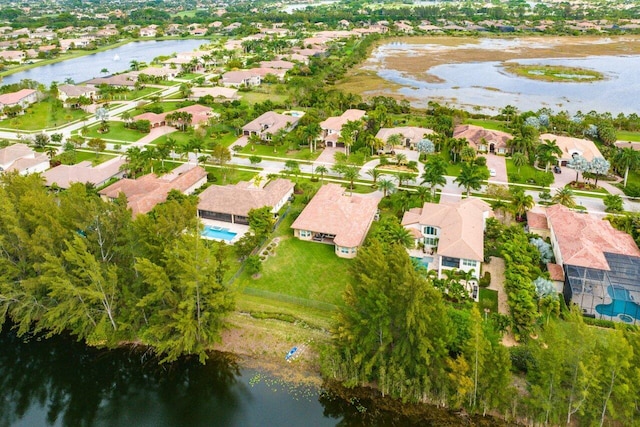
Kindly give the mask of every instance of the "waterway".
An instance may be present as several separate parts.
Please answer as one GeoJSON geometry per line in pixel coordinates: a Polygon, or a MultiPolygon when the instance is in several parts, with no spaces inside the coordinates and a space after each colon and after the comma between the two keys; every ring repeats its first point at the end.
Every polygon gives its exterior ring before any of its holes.
{"type": "Polygon", "coordinates": [[[1,84],[5,85],[18,82],[24,79],[29,79],[37,81],[47,86],[54,81],[61,83],[68,79],[77,83],[106,75],[101,70],[106,69],[110,73],[121,72],[130,69],[130,62],[134,60],[149,63],[156,57],[176,53],[193,51],[208,41],[203,40],[189,39],[180,39],[178,40],[156,40],[132,42],[116,48],[84,56],[34,68],[10,75],[3,78],[1,84]]]}
{"type": "MultiPolygon", "coordinates": [[[[292,425],[317,426],[446,426],[469,425],[468,421],[442,409],[420,405],[418,413],[404,414],[384,409],[391,402],[372,399],[364,394],[339,397],[315,386],[294,384],[269,373],[244,367],[229,355],[214,353],[204,366],[194,359],[160,366],[150,352],[144,348],[109,350],[90,348],[69,338],[55,337],[48,339],[33,337],[26,341],[17,337],[6,328],[0,335],[0,426],[134,426],[138,427],[185,426],[263,427],[292,425]]],[[[482,418],[481,426],[497,425],[494,420],[482,418]]],[[[283,360],[283,373],[292,368],[283,360]]]]}
{"type": "MultiPolygon", "coordinates": [[[[563,57],[563,39],[497,39],[463,40],[458,43],[440,44],[438,39],[434,38],[432,43],[385,43],[375,49],[363,68],[374,70],[380,78],[400,86],[394,92],[411,100],[412,105],[423,109],[432,101],[474,111],[480,111],[493,114],[507,105],[515,105],[522,111],[536,111],[545,107],[557,111],[567,111],[571,113],[592,111],[630,114],[639,112],[637,99],[640,95],[640,54],[614,54],[590,55],[579,57],[563,57]],[[509,62],[532,65],[556,65],[593,70],[603,74],[605,78],[599,81],[551,82],[535,80],[505,72],[503,64],[509,62]],[[430,58],[435,56],[439,59],[428,64],[430,58]]],[[[611,40],[603,39],[584,46],[593,50],[593,45],[606,43],[611,40]]]]}

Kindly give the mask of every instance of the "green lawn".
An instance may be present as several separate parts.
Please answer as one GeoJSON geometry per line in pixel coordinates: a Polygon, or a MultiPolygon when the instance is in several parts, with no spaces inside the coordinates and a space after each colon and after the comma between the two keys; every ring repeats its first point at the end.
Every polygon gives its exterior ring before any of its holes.
{"type": "Polygon", "coordinates": [[[118,101],[119,100],[133,100],[138,98],[147,96],[155,92],[161,92],[163,89],[152,87],[146,87],[139,90],[135,90],[118,93],[113,94],[112,100],[118,101]]]}
{"type": "Polygon", "coordinates": [[[251,91],[247,92],[239,92],[239,94],[242,98],[242,101],[252,105],[256,103],[260,103],[269,100],[273,101],[276,104],[284,102],[286,99],[286,95],[281,95],[273,93],[251,91]]]}
{"type": "Polygon", "coordinates": [[[625,141],[640,142],[640,132],[618,131],[616,133],[617,135],[617,139],[620,140],[625,141]]]}
{"type": "MultiPolygon", "coordinates": [[[[70,159],[70,163],[75,164],[85,161],[91,161],[94,166],[102,163],[106,161],[115,157],[115,155],[103,153],[100,153],[97,157],[94,152],[90,151],[75,151],[75,156],[66,157],[68,162],[70,159]]],[[[62,160],[63,153],[55,157],[62,160]]]]}
{"type": "Polygon", "coordinates": [[[84,136],[90,138],[101,138],[111,140],[116,140],[126,142],[134,142],[142,138],[146,135],[138,131],[130,129],[124,127],[124,122],[116,121],[109,121],[110,129],[108,133],[99,133],[97,130],[98,126],[93,126],[88,129],[84,136]]]}
{"type": "Polygon", "coordinates": [[[452,159],[450,155],[449,151],[444,151],[437,153],[447,161],[447,168],[446,175],[449,176],[457,177],[460,173],[461,163],[453,163],[452,159]]]}
{"type": "Polygon", "coordinates": [[[505,131],[504,122],[495,120],[481,119],[467,119],[464,123],[482,127],[486,129],[492,130],[505,131]]]}
{"type": "Polygon", "coordinates": [[[253,279],[245,273],[241,276],[237,284],[240,289],[247,287],[306,300],[318,301],[338,305],[342,305],[342,295],[348,279],[347,271],[350,261],[337,257],[334,253],[334,246],[298,240],[289,231],[289,236],[282,239],[275,249],[275,256],[269,256],[263,264],[263,270],[259,279],[253,279]]]}
{"type": "MultiPolygon", "coordinates": [[[[526,164],[518,168],[514,165],[512,160],[508,157],[506,160],[506,165],[509,182],[513,182],[525,184],[531,184],[530,180],[534,180],[536,175],[544,172],[536,169],[532,166],[526,164]],[[511,179],[516,176],[515,180],[511,179]]],[[[553,174],[550,170],[547,174],[553,174]]]]}
{"type": "Polygon", "coordinates": [[[251,144],[247,144],[241,152],[249,155],[279,157],[300,160],[314,160],[321,154],[322,150],[317,150],[312,153],[307,147],[299,150],[289,150],[288,144],[283,145],[276,147],[276,151],[274,154],[274,147],[269,145],[263,145],[261,144],[253,146],[251,144]],[[255,147],[254,151],[251,150],[255,147]]]}
{"type": "Polygon", "coordinates": [[[81,119],[88,116],[83,110],[79,110],[67,109],[59,107],[54,107],[52,103],[47,100],[35,103],[27,108],[24,114],[16,117],[7,119],[0,121],[0,128],[5,128],[25,130],[36,130],[60,126],[73,121],[81,119]]]}
{"type": "MultiPolygon", "coordinates": [[[[141,114],[145,113],[149,108],[156,106],[160,106],[164,113],[168,113],[184,106],[184,101],[170,101],[168,102],[150,103],[146,105],[142,108],[137,108],[131,111],[130,112],[131,117],[141,114]]],[[[190,105],[195,103],[189,102],[190,105]]]]}
{"type": "Polygon", "coordinates": [[[490,310],[492,314],[493,313],[498,313],[498,291],[492,290],[485,288],[480,288],[479,293],[479,308],[481,313],[483,313],[485,308],[490,310]]]}
{"type": "Polygon", "coordinates": [[[205,169],[208,173],[212,173],[215,178],[214,184],[221,185],[234,184],[240,181],[248,181],[252,179],[259,171],[250,171],[240,170],[236,168],[231,167],[227,168],[226,173],[222,168],[206,165],[205,169]]]}

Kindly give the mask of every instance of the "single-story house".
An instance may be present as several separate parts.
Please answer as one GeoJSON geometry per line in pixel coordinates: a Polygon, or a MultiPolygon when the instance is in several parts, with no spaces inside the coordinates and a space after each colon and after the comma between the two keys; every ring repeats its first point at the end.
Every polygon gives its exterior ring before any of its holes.
{"type": "Polygon", "coordinates": [[[564,297],[567,304],[573,303],[578,305],[585,316],[636,324],[640,319],[640,284],[637,279],[640,275],[640,250],[631,236],[621,231],[614,229],[608,221],[587,214],[577,213],[559,204],[548,207],[545,212],[547,217],[551,242],[556,262],[564,270],[564,297]]]}
{"type": "Polygon", "coordinates": [[[335,253],[340,258],[354,258],[362,245],[378,211],[379,199],[352,194],[348,195],[343,187],[337,184],[324,184],[296,219],[291,226],[294,232],[294,236],[300,239],[320,243],[333,244],[335,253]]]}
{"type": "Polygon", "coordinates": [[[0,109],[6,107],[19,106],[23,108],[26,108],[37,101],[37,91],[32,89],[22,89],[16,92],[7,93],[0,95],[0,109]]]}
{"type": "Polygon", "coordinates": [[[443,271],[447,269],[456,269],[468,272],[472,271],[475,278],[479,280],[481,265],[484,260],[484,232],[487,218],[491,215],[491,207],[484,201],[474,198],[468,198],[457,202],[449,203],[425,203],[423,207],[411,209],[404,214],[401,224],[413,234],[417,248],[422,249],[411,255],[428,254],[430,259],[428,268],[437,270],[438,277],[442,277],[443,271]]]}
{"type": "Polygon", "coordinates": [[[539,136],[541,143],[546,140],[555,141],[557,145],[561,150],[562,154],[559,159],[560,165],[564,166],[575,156],[582,156],[589,162],[598,157],[603,157],[599,150],[593,141],[586,139],[577,138],[565,136],[561,136],[550,134],[543,134],[539,136]]]}
{"type": "Polygon", "coordinates": [[[247,124],[243,128],[243,135],[249,136],[252,135],[257,135],[264,140],[270,140],[274,134],[281,130],[289,131],[296,127],[299,120],[299,117],[281,114],[271,111],[263,114],[247,124]]]}
{"type": "Polygon", "coordinates": [[[98,192],[104,199],[116,200],[122,192],[126,197],[128,206],[132,211],[134,217],[140,214],[148,213],[158,204],[166,201],[169,192],[174,189],[186,194],[191,194],[206,183],[207,173],[203,168],[189,163],[185,163],[165,175],[159,177],[154,174],[149,174],[134,180],[126,178],[122,179],[98,192]]]}
{"type": "Polygon", "coordinates": [[[102,84],[117,87],[122,87],[132,89],[135,87],[137,80],[137,76],[131,73],[125,73],[112,76],[91,79],[85,82],[89,86],[97,87],[102,84]]]}
{"type": "Polygon", "coordinates": [[[152,77],[168,80],[172,80],[178,75],[178,70],[167,67],[148,67],[142,70],[129,72],[129,74],[137,77],[142,74],[152,77]]]}
{"type": "Polygon", "coordinates": [[[204,190],[199,196],[198,211],[199,218],[247,225],[249,220],[248,216],[250,209],[259,209],[266,206],[270,207],[272,213],[276,215],[293,194],[295,184],[287,179],[278,178],[269,182],[262,187],[257,187],[252,183],[242,181],[234,185],[219,186],[213,185],[204,190]]]}
{"type": "Polygon", "coordinates": [[[503,155],[507,153],[509,142],[514,138],[511,134],[501,131],[486,129],[479,126],[467,124],[456,126],[453,133],[454,138],[465,138],[469,143],[477,152],[499,154],[503,155]]]}
{"type": "Polygon", "coordinates": [[[59,188],[68,189],[75,182],[93,184],[96,188],[105,185],[111,178],[122,178],[125,172],[121,168],[127,161],[121,157],[115,157],[94,167],[90,161],[84,161],[74,165],[60,165],[46,171],[43,175],[47,186],[57,185],[59,188]]]}
{"type": "Polygon", "coordinates": [[[288,70],[293,69],[295,65],[293,62],[282,60],[274,60],[272,61],[261,61],[260,64],[261,68],[274,69],[281,69],[288,70]]]}
{"type": "Polygon", "coordinates": [[[254,74],[259,75],[262,81],[267,75],[274,75],[278,80],[282,81],[285,76],[287,71],[286,69],[266,68],[253,68],[249,71],[254,74]]]}
{"type": "Polygon", "coordinates": [[[343,145],[337,142],[342,128],[348,121],[358,121],[363,119],[366,115],[366,111],[357,109],[348,109],[341,116],[335,117],[330,117],[320,123],[321,131],[321,135],[320,137],[325,144],[330,147],[335,147],[343,145]]]}
{"type": "Polygon", "coordinates": [[[421,140],[427,137],[427,136],[435,133],[433,130],[426,128],[411,126],[406,127],[386,128],[381,128],[376,135],[376,138],[380,139],[386,143],[388,139],[391,135],[399,134],[402,138],[402,146],[408,148],[415,149],[417,143],[421,140]]]}
{"type": "Polygon", "coordinates": [[[8,62],[14,62],[21,63],[25,60],[26,56],[25,52],[23,51],[6,50],[4,51],[0,51],[0,60],[2,60],[8,62]]]}
{"type": "Polygon", "coordinates": [[[185,112],[191,114],[191,125],[195,127],[208,123],[208,121],[212,116],[212,108],[196,104],[185,107],[169,112],[161,113],[146,112],[133,117],[133,121],[147,120],[151,123],[151,127],[153,128],[172,124],[168,122],[166,118],[169,114],[177,112],[185,112]]]}
{"type": "Polygon", "coordinates": [[[261,83],[261,76],[251,70],[239,70],[235,71],[230,71],[222,75],[221,84],[226,87],[255,86],[259,86],[261,83]]]}
{"type": "Polygon", "coordinates": [[[21,143],[17,143],[0,149],[0,173],[5,172],[12,172],[16,171],[21,175],[25,175],[33,173],[43,172],[50,167],[49,158],[43,153],[38,153],[25,144],[21,143]]]}

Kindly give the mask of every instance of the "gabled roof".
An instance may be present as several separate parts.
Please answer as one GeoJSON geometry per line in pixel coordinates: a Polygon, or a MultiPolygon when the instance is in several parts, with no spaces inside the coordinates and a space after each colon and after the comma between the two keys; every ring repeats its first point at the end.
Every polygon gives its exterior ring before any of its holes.
{"type": "Polygon", "coordinates": [[[271,111],[269,111],[243,126],[243,130],[253,132],[274,134],[281,129],[286,129],[297,124],[299,117],[295,117],[288,115],[281,114],[271,111]]]}
{"type": "Polygon", "coordinates": [[[333,130],[340,131],[344,125],[349,121],[355,121],[360,120],[366,115],[366,111],[355,109],[347,109],[341,116],[335,117],[330,117],[320,123],[320,127],[323,129],[329,129],[333,130]]]}
{"type": "Polygon", "coordinates": [[[69,97],[78,97],[83,96],[87,94],[96,93],[96,89],[93,87],[81,86],[64,84],[58,86],[58,90],[63,93],[69,97]]]}
{"type": "Polygon", "coordinates": [[[221,186],[217,185],[210,186],[199,195],[200,201],[198,205],[198,210],[215,212],[243,216],[247,216],[251,209],[257,209],[267,206],[273,208],[288,194],[294,189],[294,183],[286,179],[278,178],[270,182],[261,188],[255,187],[252,183],[244,182],[240,182],[234,185],[221,186]]]}
{"type": "Polygon", "coordinates": [[[325,184],[317,193],[290,227],[296,229],[335,235],[334,242],[337,246],[350,247],[356,247],[362,244],[376,213],[379,200],[375,198],[352,195],[346,195],[344,188],[337,184],[325,184]]]}
{"type": "Polygon", "coordinates": [[[590,215],[573,212],[565,206],[557,204],[547,208],[546,213],[550,227],[555,236],[563,264],[605,270],[611,270],[604,254],[609,253],[640,257],[640,251],[631,236],[621,231],[614,229],[608,221],[599,219],[590,215]]]}
{"type": "Polygon", "coordinates": [[[386,142],[391,135],[398,134],[402,135],[404,138],[408,138],[412,141],[416,142],[424,138],[424,135],[429,135],[435,133],[433,130],[426,128],[411,126],[406,126],[408,127],[381,128],[376,135],[376,137],[386,142]]]}
{"type": "Polygon", "coordinates": [[[402,220],[402,226],[432,226],[440,229],[438,248],[438,255],[481,261],[484,259],[484,214],[491,211],[490,206],[482,200],[474,198],[469,198],[453,203],[425,203],[422,208],[415,208],[406,212],[402,220]]]}

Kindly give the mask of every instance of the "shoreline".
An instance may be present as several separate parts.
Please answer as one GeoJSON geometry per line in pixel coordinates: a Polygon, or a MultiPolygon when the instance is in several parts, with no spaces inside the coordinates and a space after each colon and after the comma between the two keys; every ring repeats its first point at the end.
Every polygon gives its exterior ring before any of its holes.
{"type": "Polygon", "coordinates": [[[30,64],[25,63],[15,68],[0,72],[0,84],[2,84],[2,79],[11,75],[26,71],[43,66],[50,65],[94,54],[111,50],[134,42],[155,41],[184,40],[201,40],[209,42],[211,41],[211,37],[190,37],[167,36],[163,37],[151,38],[146,39],[134,38],[127,38],[112,44],[101,46],[93,50],[75,50],[68,54],[62,54],[56,58],[40,60],[30,64]]]}

